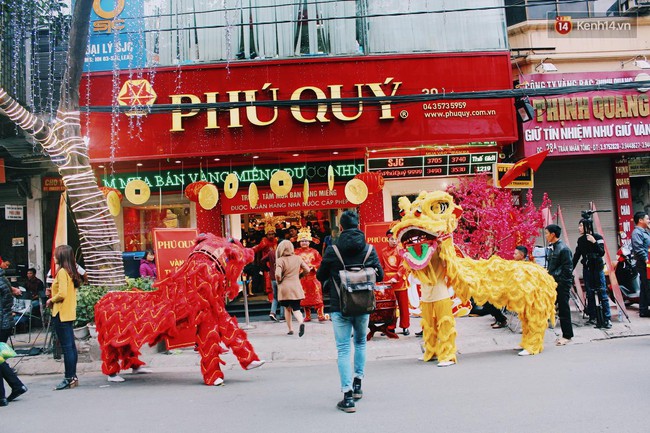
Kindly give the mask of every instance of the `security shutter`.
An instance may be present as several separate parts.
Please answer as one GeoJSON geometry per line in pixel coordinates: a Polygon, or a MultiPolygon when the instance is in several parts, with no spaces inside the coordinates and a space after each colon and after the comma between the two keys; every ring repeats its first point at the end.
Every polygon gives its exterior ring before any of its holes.
{"type": "MultiPolygon", "coordinates": [[[[11,183],[6,183],[8,184],[0,185],[0,208],[7,204],[12,205],[26,205],[26,199],[18,194],[17,188],[15,184],[11,183]]],[[[4,215],[4,209],[3,212],[4,215]]]]}
{"type": "Polygon", "coordinates": [[[598,214],[604,233],[600,233],[605,238],[610,254],[615,255],[618,248],[613,170],[613,163],[611,157],[599,157],[574,159],[570,158],[547,158],[535,174],[534,199],[536,203],[541,203],[542,193],[547,192],[552,202],[554,214],[560,204],[571,244],[570,248],[574,251],[578,235],[578,223],[581,218],[581,210],[589,210],[589,203],[594,202],[597,210],[608,209],[612,212],[598,214]]]}

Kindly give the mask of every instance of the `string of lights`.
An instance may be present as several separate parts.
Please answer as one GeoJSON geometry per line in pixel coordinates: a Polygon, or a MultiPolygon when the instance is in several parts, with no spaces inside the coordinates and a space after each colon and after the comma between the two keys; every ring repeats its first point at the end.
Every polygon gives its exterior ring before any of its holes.
{"type": "MultiPolygon", "coordinates": [[[[316,106],[324,104],[356,105],[360,103],[375,104],[384,104],[389,102],[397,104],[404,103],[424,102],[438,100],[489,99],[498,99],[553,96],[595,91],[618,91],[642,89],[650,89],[650,80],[621,83],[608,83],[589,85],[582,85],[547,88],[521,88],[483,91],[401,95],[391,96],[308,99],[292,100],[264,100],[209,102],[173,104],[157,104],[149,106],[119,106],[118,111],[125,112],[137,109],[147,110],[152,113],[164,113],[181,110],[219,109],[223,110],[235,108],[255,106],[264,107],[281,107],[316,106]]],[[[111,106],[88,106],[88,112],[112,112],[117,107],[111,106]]]]}
{"type": "Polygon", "coordinates": [[[87,147],[83,138],[77,133],[70,134],[70,131],[80,131],[80,111],[58,112],[54,126],[50,128],[45,122],[26,110],[6,93],[4,89],[0,88],[0,109],[18,126],[35,138],[57,167],[66,189],[71,208],[75,216],[85,263],[88,269],[89,283],[93,285],[115,287],[124,284],[124,274],[116,224],[107,207],[104,196],[99,189],[87,155],[87,147]]]}

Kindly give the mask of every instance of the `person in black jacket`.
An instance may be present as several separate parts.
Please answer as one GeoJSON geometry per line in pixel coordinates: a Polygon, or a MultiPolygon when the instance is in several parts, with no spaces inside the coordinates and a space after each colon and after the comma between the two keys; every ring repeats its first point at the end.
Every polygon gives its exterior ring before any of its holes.
{"type": "Polygon", "coordinates": [[[557,300],[559,311],[559,315],[562,332],[562,337],[556,341],[556,345],[563,346],[570,342],[573,337],[573,332],[571,320],[571,315],[569,303],[570,292],[573,281],[573,276],[572,253],[565,243],[559,239],[561,233],[561,229],[558,225],[552,224],[545,227],[545,237],[549,245],[547,255],[547,260],[548,266],[547,270],[557,283],[557,300]]]}
{"type": "MultiPolygon", "coordinates": [[[[13,297],[21,295],[21,291],[11,286],[9,281],[5,275],[5,270],[11,263],[7,260],[0,259],[0,342],[7,342],[14,324],[13,313],[12,315],[13,297]]],[[[27,391],[27,389],[7,362],[0,363],[0,407],[6,406],[12,401],[27,391]],[[5,396],[4,379],[11,388],[13,392],[7,397],[5,396]]]]}
{"type": "Polygon", "coordinates": [[[593,222],[589,219],[581,219],[578,226],[581,236],[577,239],[577,244],[572,263],[574,270],[579,260],[583,266],[583,277],[587,298],[587,310],[589,318],[585,325],[596,325],[596,306],[595,302],[596,292],[599,298],[603,314],[603,320],[602,327],[609,329],[612,327],[609,301],[605,281],[603,256],[605,255],[604,241],[602,236],[593,232],[593,222]]]}
{"type": "MultiPolygon", "coordinates": [[[[324,254],[321,265],[317,272],[317,278],[323,285],[324,291],[329,289],[330,299],[330,309],[338,355],[338,368],[340,377],[341,387],[344,397],[337,405],[338,409],[348,413],[355,412],[355,400],[362,399],[361,381],[364,376],[366,353],[366,334],[369,321],[369,313],[357,316],[345,316],[341,314],[339,296],[336,285],[340,285],[339,271],[343,269],[343,265],[338,258],[332,246],[328,246],[324,254]],[[354,372],[351,368],[351,347],[350,339],[354,337],[354,372]]],[[[352,211],[344,211],[340,218],[341,233],[336,244],[346,265],[359,265],[363,263],[368,248],[373,248],[366,243],[365,235],[358,227],[359,222],[357,214],[352,211]]],[[[375,269],[377,281],[383,281],[384,275],[377,252],[373,249],[365,263],[365,267],[375,269]]]]}

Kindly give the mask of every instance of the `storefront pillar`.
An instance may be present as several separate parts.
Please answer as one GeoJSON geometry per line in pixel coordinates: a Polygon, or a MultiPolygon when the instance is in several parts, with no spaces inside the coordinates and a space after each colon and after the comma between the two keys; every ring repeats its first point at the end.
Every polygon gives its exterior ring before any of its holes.
{"type": "Polygon", "coordinates": [[[212,233],[218,236],[223,236],[222,213],[221,203],[219,201],[214,208],[210,210],[205,210],[200,206],[196,206],[197,224],[197,229],[199,233],[212,233]]]}

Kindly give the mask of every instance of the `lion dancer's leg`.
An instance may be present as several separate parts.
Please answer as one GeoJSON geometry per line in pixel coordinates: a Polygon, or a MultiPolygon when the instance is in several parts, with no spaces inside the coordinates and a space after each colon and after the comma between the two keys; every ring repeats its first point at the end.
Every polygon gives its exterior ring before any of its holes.
{"type": "Polygon", "coordinates": [[[305,314],[304,322],[310,322],[311,320],[311,306],[303,306],[304,310],[304,316],[305,314]]]}
{"type": "MultiPolygon", "coordinates": [[[[522,326],[522,332],[521,347],[527,352],[532,355],[540,353],[543,349],[544,336],[548,325],[548,320],[543,316],[542,312],[532,312],[535,314],[529,314],[525,313],[519,314],[522,326]]],[[[526,353],[520,353],[521,355],[525,355],[526,353]]]]}
{"type": "Polygon", "coordinates": [[[197,347],[201,357],[201,371],[206,385],[222,385],[224,376],[219,365],[226,363],[221,360],[220,355],[225,352],[220,344],[221,338],[215,322],[212,320],[207,320],[199,325],[197,329],[197,347]]]}
{"type": "Polygon", "coordinates": [[[222,339],[227,346],[232,349],[232,353],[237,357],[242,368],[249,370],[260,366],[265,362],[259,359],[252,345],[249,341],[245,332],[239,328],[236,318],[230,316],[226,311],[224,305],[218,305],[218,310],[217,323],[218,331],[222,339]]]}
{"type": "Polygon", "coordinates": [[[102,373],[108,376],[112,376],[117,374],[120,370],[119,359],[119,355],[116,349],[109,345],[103,346],[100,344],[101,349],[102,367],[102,373]]]}
{"type": "Polygon", "coordinates": [[[455,364],[457,362],[456,351],[457,351],[455,341],[457,333],[455,327],[455,320],[452,311],[453,300],[449,299],[444,299],[433,303],[433,307],[437,328],[437,339],[435,349],[439,361],[438,366],[442,367],[455,364]]]}
{"type": "Polygon", "coordinates": [[[420,302],[421,316],[421,324],[423,332],[423,338],[424,354],[423,359],[426,363],[437,356],[436,352],[437,330],[435,320],[433,303],[429,302],[420,302]]]}

